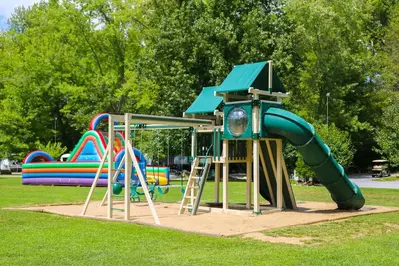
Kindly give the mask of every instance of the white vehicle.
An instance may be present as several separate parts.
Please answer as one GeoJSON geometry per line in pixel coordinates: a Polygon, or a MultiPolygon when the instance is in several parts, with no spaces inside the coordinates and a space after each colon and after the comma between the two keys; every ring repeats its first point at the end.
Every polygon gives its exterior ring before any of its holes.
{"type": "Polygon", "coordinates": [[[22,167],[20,163],[18,161],[14,160],[10,160],[7,158],[5,159],[0,160],[0,174],[10,174],[14,172],[22,172],[22,167]]]}
{"type": "Polygon", "coordinates": [[[12,173],[10,167],[10,160],[8,159],[2,159],[0,162],[0,174],[10,174],[12,173]]]}
{"type": "Polygon", "coordinates": [[[60,161],[63,162],[64,162],[69,158],[70,154],[68,153],[69,154],[64,154],[60,157],[60,161]]]}

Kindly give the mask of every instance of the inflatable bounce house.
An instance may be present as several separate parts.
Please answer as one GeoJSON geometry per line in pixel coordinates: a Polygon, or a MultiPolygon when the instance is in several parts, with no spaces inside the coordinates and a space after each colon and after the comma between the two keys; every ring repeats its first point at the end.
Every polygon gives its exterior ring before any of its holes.
{"type": "MultiPolygon", "coordinates": [[[[22,170],[22,183],[25,185],[61,185],[84,186],[91,186],[103,156],[105,152],[108,141],[107,134],[98,129],[101,121],[107,121],[109,114],[102,113],[95,116],[90,123],[88,132],[84,133],[80,140],[71,153],[66,162],[55,161],[48,153],[39,150],[29,153],[23,161],[22,170]]],[[[142,172],[144,173],[147,182],[161,186],[169,184],[169,167],[164,167],[146,166],[146,161],[142,152],[134,147],[134,152],[142,172]]],[[[114,169],[120,168],[122,160],[125,152],[124,145],[124,136],[122,132],[115,132],[114,151],[114,169]]],[[[105,167],[101,172],[98,186],[106,186],[107,182],[107,170],[105,167]]],[[[137,172],[134,170],[132,174],[132,182],[138,183],[137,172]]],[[[124,178],[124,174],[121,170],[117,178],[117,182],[123,182],[124,178]]]]}

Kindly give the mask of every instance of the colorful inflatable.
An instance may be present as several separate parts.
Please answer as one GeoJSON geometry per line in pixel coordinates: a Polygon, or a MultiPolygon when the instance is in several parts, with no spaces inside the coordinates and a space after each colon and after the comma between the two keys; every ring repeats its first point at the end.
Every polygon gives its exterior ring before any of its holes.
{"type": "MultiPolygon", "coordinates": [[[[108,141],[107,135],[97,129],[102,120],[108,120],[108,114],[103,113],[94,117],[90,124],[89,129],[82,137],[71,153],[66,162],[61,162],[55,161],[50,155],[43,151],[34,151],[28,154],[23,161],[22,170],[22,183],[28,185],[60,185],[89,186],[92,184],[101,160],[105,152],[108,141]]],[[[139,163],[139,166],[148,182],[158,185],[169,185],[169,168],[165,167],[158,167],[146,166],[146,161],[144,155],[138,149],[134,148],[134,153],[139,163]]],[[[115,136],[114,155],[114,168],[125,168],[121,163],[125,152],[124,147],[124,137],[122,133],[116,132],[115,136]]],[[[107,186],[107,170],[108,164],[106,163],[100,174],[100,178],[98,182],[99,186],[107,186]]],[[[135,168],[132,174],[132,182],[137,183],[139,182],[135,168]]],[[[117,179],[118,182],[123,182],[124,178],[124,174],[122,170],[117,179]]]]}

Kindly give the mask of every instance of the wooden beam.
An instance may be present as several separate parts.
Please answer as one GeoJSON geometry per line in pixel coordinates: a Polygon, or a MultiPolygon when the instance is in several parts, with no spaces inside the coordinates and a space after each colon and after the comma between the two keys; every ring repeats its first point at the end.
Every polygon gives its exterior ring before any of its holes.
{"type": "Polygon", "coordinates": [[[152,200],[148,190],[147,184],[146,184],[144,176],[139,166],[137,159],[134,154],[132,146],[131,141],[129,141],[125,143],[125,148],[129,154],[132,159],[133,165],[137,172],[139,180],[146,198],[148,204],[155,222],[157,225],[161,225],[157,214],[152,200]]]}
{"type": "MultiPolygon", "coordinates": [[[[125,210],[124,217],[125,221],[130,219],[130,188],[131,181],[132,167],[132,159],[125,147],[125,178],[124,180],[125,184],[125,188],[124,193],[125,191],[124,200],[124,208],[125,210]]],[[[131,120],[130,119],[131,115],[127,112],[125,115],[125,133],[124,131],[125,139],[125,143],[127,143],[131,141],[130,136],[131,129],[130,128],[130,124],[131,120]]]]}
{"type": "MultiPolygon", "coordinates": [[[[119,166],[118,167],[118,168],[114,174],[113,178],[113,182],[115,182],[119,174],[119,173],[124,172],[126,172],[124,171],[126,170],[122,169],[122,167],[125,162],[126,153],[122,158],[119,166]]],[[[104,206],[104,204],[108,196],[108,189],[105,193],[103,198],[100,204],[99,203],[100,208],[102,206],[104,206]]]]}
{"type": "Polygon", "coordinates": [[[269,93],[268,91],[260,90],[252,88],[249,88],[247,92],[256,95],[263,95],[272,97],[281,98],[288,98],[289,96],[289,94],[281,93],[282,92],[277,92],[269,93]]]}
{"type": "Polygon", "coordinates": [[[267,165],[266,165],[262,150],[261,146],[259,147],[260,151],[260,157],[264,174],[265,174],[265,177],[269,192],[271,198],[271,202],[273,206],[276,206],[275,196],[274,195],[273,188],[272,188],[269,174],[267,170],[267,165]]]}
{"type": "Polygon", "coordinates": [[[98,168],[94,179],[88,195],[83,208],[81,215],[85,215],[87,211],[88,206],[95,188],[98,182],[101,172],[102,168],[103,169],[107,156],[106,156],[110,148],[108,144],[107,146],[102,159],[98,168]]]}
{"type": "Polygon", "coordinates": [[[252,177],[252,140],[247,140],[247,149],[246,168],[246,178],[247,176],[246,185],[246,208],[249,209],[251,208],[251,200],[252,194],[251,196],[252,177]]]}
{"type": "Polygon", "coordinates": [[[113,176],[113,160],[114,140],[115,140],[114,123],[113,115],[108,116],[108,144],[109,148],[108,153],[104,156],[108,156],[108,179],[107,188],[108,192],[107,213],[107,218],[111,219],[113,216],[113,190],[112,192],[113,182],[112,178],[113,176]]]}
{"type": "MultiPolygon", "coordinates": [[[[260,213],[260,208],[259,187],[259,175],[260,173],[259,169],[260,165],[259,160],[259,139],[254,139],[253,142],[253,195],[254,199],[253,201],[254,209],[254,213],[260,213]]],[[[252,120],[253,134],[255,134],[259,133],[260,117],[260,110],[259,106],[253,106],[252,111],[252,115],[253,119],[252,120]]],[[[254,96],[255,100],[259,100],[259,95],[255,94],[254,96]]]]}
{"type": "Polygon", "coordinates": [[[228,208],[228,184],[229,168],[228,151],[229,153],[228,140],[223,140],[223,156],[225,160],[224,159],[223,168],[223,210],[227,210],[228,208]]]}
{"type": "MultiPolygon", "coordinates": [[[[275,162],[274,155],[271,148],[270,142],[269,138],[267,141],[266,139],[266,144],[268,152],[272,167],[272,170],[275,177],[277,175],[275,162]]],[[[278,140],[277,138],[276,140],[278,140]]]]}
{"type": "Polygon", "coordinates": [[[138,114],[131,114],[131,119],[136,125],[136,123],[141,124],[139,123],[146,124],[157,124],[168,125],[183,126],[187,126],[196,127],[202,125],[214,125],[214,121],[210,120],[201,119],[183,118],[174,117],[162,116],[144,115],[138,114]]]}
{"type": "Polygon", "coordinates": [[[276,167],[277,173],[276,177],[277,185],[277,207],[278,209],[282,209],[283,207],[283,190],[282,167],[282,141],[280,140],[278,141],[276,141],[277,151],[277,162],[276,167]]]}
{"type": "Polygon", "coordinates": [[[285,161],[284,156],[282,156],[282,161],[283,171],[285,179],[286,184],[287,186],[291,201],[293,204],[293,209],[296,210],[297,210],[297,206],[294,194],[292,189],[292,185],[291,185],[288,173],[285,161]]]}

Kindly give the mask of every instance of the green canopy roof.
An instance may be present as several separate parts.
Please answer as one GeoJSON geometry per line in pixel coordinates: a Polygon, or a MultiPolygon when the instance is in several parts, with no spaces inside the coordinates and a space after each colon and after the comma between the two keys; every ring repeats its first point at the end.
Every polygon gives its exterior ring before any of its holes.
{"type": "Polygon", "coordinates": [[[223,98],[219,96],[214,96],[214,92],[219,90],[219,86],[213,86],[211,87],[204,87],[201,93],[191,105],[185,112],[185,114],[192,114],[209,113],[213,113],[219,105],[223,100],[223,98]]]}
{"type": "MultiPolygon", "coordinates": [[[[236,65],[230,73],[219,87],[218,92],[223,93],[228,92],[245,91],[252,87],[261,90],[268,90],[268,62],[259,62],[257,63],[240,65],[236,65]]],[[[281,82],[275,73],[273,71],[272,84],[272,88],[273,92],[286,92],[281,82]]]]}

